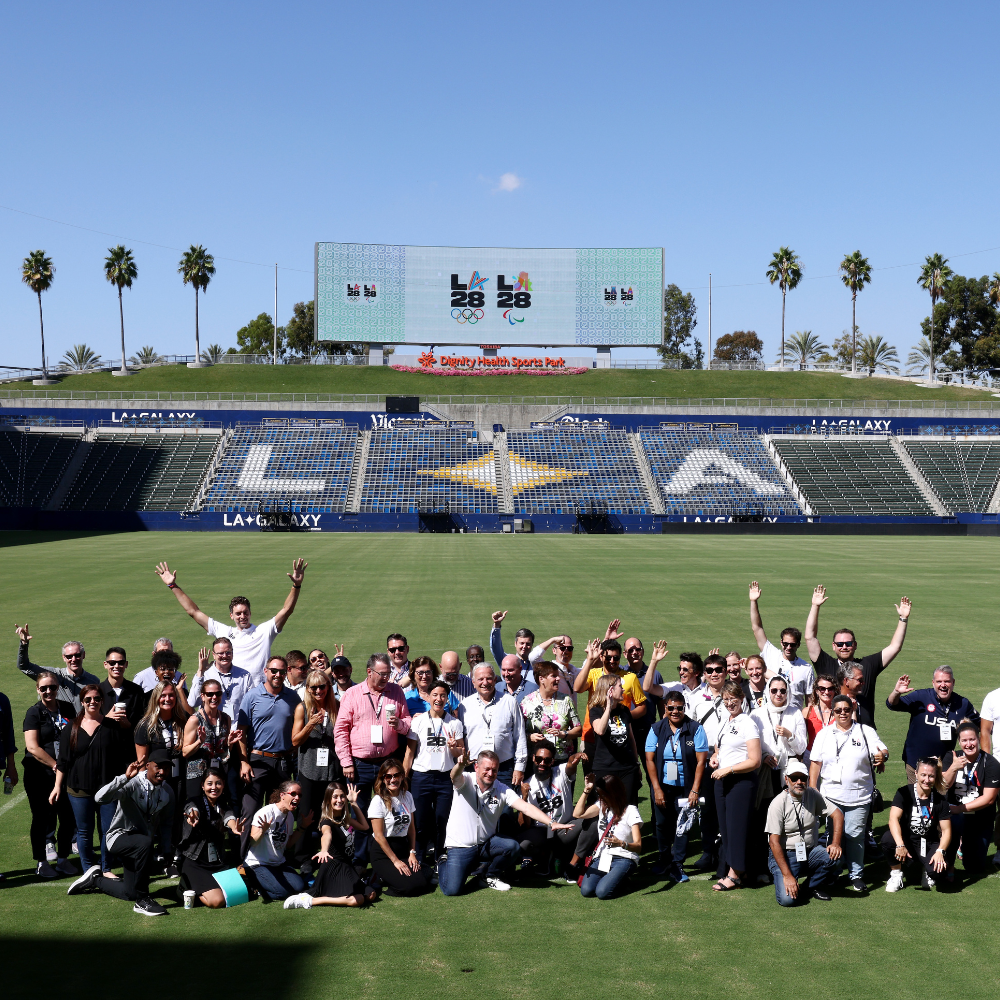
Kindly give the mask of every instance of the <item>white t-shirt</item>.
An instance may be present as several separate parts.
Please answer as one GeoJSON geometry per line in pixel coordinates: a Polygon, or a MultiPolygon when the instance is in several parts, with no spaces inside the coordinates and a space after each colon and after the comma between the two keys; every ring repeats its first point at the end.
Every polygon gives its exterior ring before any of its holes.
{"type": "Polygon", "coordinates": [[[270,820],[270,825],[256,844],[251,840],[245,863],[253,867],[260,865],[271,866],[279,866],[285,863],[284,850],[293,830],[294,820],[292,812],[283,812],[278,804],[265,805],[255,813],[252,820],[252,826],[259,826],[270,820]]]}
{"type": "Polygon", "coordinates": [[[783,675],[788,682],[788,706],[800,710],[804,704],[807,696],[812,692],[815,679],[815,671],[810,663],[798,656],[790,661],[785,659],[781,651],[768,640],[761,652],[767,672],[783,675]]]}
{"type": "Polygon", "coordinates": [[[269,656],[272,642],[279,632],[274,617],[258,625],[251,624],[247,629],[241,631],[233,624],[226,625],[209,617],[206,634],[220,638],[225,637],[233,644],[233,665],[248,671],[255,686],[262,683],[264,669],[269,656]]]}
{"type": "Polygon", "coordinates": [[[463,785],[454,788],[452,806],[447,825],[445,848],[475,847],[486,842],[494,834],[504,805],[512,806],[520,801],[520,796],[509,787],[498,781],[484,792],[480,790],[475,774],[470,772],[462,775],[463,785]]]}
{"type": "MultiPolygon", "coordinates": [[[[991,721],[995,724],[1000,715],[1000,688],[997,688],[987,694],[983,701],[980,714],[982,719],[987,721],[991,721]]],[[[1000,739],[1000,733],[994,733],[993,738],[993,744],[995,748],[997,739],[1000,739]]]]}
{"type": "Polygon", "coordinates": [[[720,769],[731,767],[746,760],[748,756],[747,741],[753,739],[761,739],[761,732],[755,720],[744,712],[721,724],[717,738],[717,746],[720,769]]]}
{"type": "Polygon", "coordinates": [[[873,766],[868,754],[886,750],[876,731],[870,727],[854,723],[846,733],[835,724],[824,728],[817,735],[810,752],[810,760],[821,764],[821,791],[824,796],[839,805],[850,806],[862,804],[871,798],[874,788],[873,766]]]}
{"type": "MultiPolygon", "coordinates": [[[[618,822],[607,835],[628,842],[632,840],[632,826],[637,825],[642,826],[643,821],[638,809],[633,805],[629,805],[618,822]]],[[[593,858],[594,864],[604,851],[614,856],[638,862],[638,855],[624,848],[615,846],[611,847],[604,842],[595,851],[593,858]]],[[[599,839],[603,836],[606,828],[613,818],[611,810],[602,810],[598,817],[598,831],[599,839]]]]}
{"type": "MultiPolygon", "coordinates": [[[[529,781],[528,802],[537,807],[558,823],[570,822],[573,806],[573,795],[572,786],[566,772],[566,765],[562,764],[552,770],[550,780],[543,785],[539,780],[537,774],[533,774],[529,781]]],[[[535,826],[546,826],[539,821],[535,821],[535,826]]]]}
{"type": "Polygon", "coordinates": [[[703,726],[710,747],[716,748],[719,730],[724,722],[728,720],[729,712],[722,703],[721,696],[715,701],[705,702],[698,706],[697,713],[693,718],[703,726]]]}
{"type": "Polygon", "coordinates": [[[417,742],[413,764],[413,770],[421,772],[442,771],[450,771],[454,764],[454,760],[447,746],[448,739],[461,739],[465,733],[461,721],[446,713],[443,719],[432,718],[429,713],[425,712],[413,717],[407,739],[417,742]]]}
{"type": "Polygon", "coordinates": [[[685,702],[685,713],[689,718],[696,719],[704,712],[705,708],[713,702],[714,696],[706,684],[702,683],[692,690],[685,686],[681,687],[685,702]]]}
{"type": "Polygon", "coordinates": [[[410,792],[406,791],[391,799],[391,807],[388,811],[381,796],[374,796],[371,801],[368,812],[368,819],[379,818],[385,820],[385,837],[407,837],[415,809],[414,801],[410,792]]]}

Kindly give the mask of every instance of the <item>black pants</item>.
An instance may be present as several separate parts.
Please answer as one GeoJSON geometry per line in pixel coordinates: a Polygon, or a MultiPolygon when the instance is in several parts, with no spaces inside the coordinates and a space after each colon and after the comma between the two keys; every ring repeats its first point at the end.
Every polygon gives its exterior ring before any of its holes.
{"type": "MultiPolygon", "coordinates": [[[[906,827],[901,827],[904,845],[911,855],[902,865],[904,871],[908,868],[921,868],[933,879],[940,877],[931,864],[931,859],[939,847],[939,843],[935,841],[928,841],[926,845],[927,853],[926,857],[921,858],[919,854],[919,838],[915,838],[906,827]]],[[[896,844],[891,831],[886,831],[881,840],[880,845],[887,863],[893,865],[898,863],[895,857],[896,844]]]]}
{"type": "MultiPolygon", "coordinates": [[[[418,894],[427,891],[430,887],[427,872],[422,868],[415,873],[411,870],[404,876],[394,865],[383,851],[373,836],[370,842],[370,858],[373,871],[387,887],[387,894],[405,896],[418,894]]],[[[387,839],[388,845],[398,860],[408,863],[410,858],[409,840],[405,837],[392,837],[387,839]]]]}
{"type": "Polygon", "coordinates": [[[521,827],[518,834],[522,851],[525,857],[530,857],[536,866],[543,870],[547,870],[552,856],[566,863],[575,851],[583,828],[583,820],[578,819],[573,821],[572,829],[556,831],[552,837],[548,837],[548,828],[540,826],[521,827]]]}
{"type": "Polygon", "coordinates": [[[246,822],[240,843],[241,858],[245,858],[249,847],[252,816],[264,803],[266,799],[283,781],[288,779],[290,773],[288,760],[284,758],[271,758],[255,757],[251,754],[251,764],[253,772],[253,781],[243,784],[241,815],[246,822]]]}
{"type": "Polygon", "coordinates": [[[719,823],[713,786],[717,783],[712,778],[713,772],[706,763],[702,784],[704,802],[701,806],[699,822],[701,834],[702,853],[712,859],[717,859],[719,851],[718,839],[719,831],[719,823]]]}
{"type": "Polygon", "coordinates": [[[297,867],[319,850],[319,844],[317,834],[325,793],[330,781],[313,779],[300,776],[298,780],[301,790],[298,815],[305,818],[311,810],[313,815],[310,825],[306,827],[299,825],[302,834],[297,844],[295,845],[293,867],[297,867]]]}
{"type": "Polygon", "coordinates": [[[753,774],[732,774],[714,783],[716,804],[722,840],[722,862],[738,872],[746,872],[748,864],[748,839],[753,815],[757,784],[753,774]]]}
{"type": "Polygon", "coordinates": [[[69,796],[64,790],[54,806],[49,804],[48,797],[55,785],[55,774],[44,767],[27,765],[23,774],[25,791],[31,811],[30,840],[33,859],[37,862],[46,861],[46,842],[50,833],[56,829],[58,819],[57,854],[59,858],[67,858],[71,850],[75,829],[75,821],[69,796]]]}
{"type": "Polygon", "coordinates": [[[115,855],[120,859],[124,870],[122,879],[100,878],[100,888],[102,892],[120,899],[132,901],[148,895],[150,874],[153,858],[153,839],[142,834],[122,834],[114,841],[113,850],[115,855]]]}

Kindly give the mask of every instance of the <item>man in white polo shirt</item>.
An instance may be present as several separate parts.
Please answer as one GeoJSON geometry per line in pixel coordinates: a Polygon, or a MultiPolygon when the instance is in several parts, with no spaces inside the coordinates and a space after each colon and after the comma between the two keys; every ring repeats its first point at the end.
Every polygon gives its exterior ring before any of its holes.
{"type": "Polygon", "coordinates": [[[460,892],[470,870],[481,865],[487,866],[479,884],[499,891],[507,891],[511,886],[499,877],[507,869],[513,868],[521,857],[521,848],[517,841],[496,836],[496,827],[505,806],[522,813],[555,831],[571,829],[573,824],[558,823],[540,809],[523,799],[511,788],[496,780],[499,761],[497,754],[490,750],[482,750],[477,757],[474,772],[463,772],[469,755],[465,753],[458,757],[451,772],[451,780],[454,788],[452,804],[446,831],[445,846],[448,856],[439,869],[439,885],[443,895],[454,896],[460,892]]]}
{"type": "Polygon", "coordinates": [[[293,572],[288,574],[293,583],[282,609],[272,618],[258,625],[251,624],[250,600],[242,596],[234,597],[230,603],[230,616],[234,625],[226,625],[207,616],[176,583],[176,573],[171,572],[165,561],[157,565],[155,571],[174,593],[185,612],[211,636],[229,638],[233,648],[233,665],[247,671],[254,685],[261,683],[273,640],[281,630],[295,608],[307,564],[302,558],[293,561],[293,572]]]}

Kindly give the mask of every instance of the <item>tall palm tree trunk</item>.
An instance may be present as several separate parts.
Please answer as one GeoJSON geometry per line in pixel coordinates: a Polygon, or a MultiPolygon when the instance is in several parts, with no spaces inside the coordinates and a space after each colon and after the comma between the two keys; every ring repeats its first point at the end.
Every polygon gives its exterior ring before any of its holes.
{"type": "Polygon", "coordinates": [[[196,306],[196,350],[195,361],[196,363],[200,362],[200,346],[199,323],[198,291],[198,286],[195,284],[196,306]]]}
{"type": "Polygon", "coordinates": [[[929,356],[929,384],[932,385],[934,380],[934,351],[933,346],[934,324],[934,314],[935,300],[933,290],[931,294],[932,302],[932,306],[930,318],[929,356]]]}
{"type": "Polygon", "coordinates": [[[118,287],[120,311],[121,333],[121,347],[122,359],[121,368],[124,373],[126,370],[125,343],[122,295],[122,290],[120,285],[118,287]]]}
{"type": "Polygon", "coordinates": [[[782,301],[782,316],[781,339],[781,370],[784,371],[785,349],[785,303],[786,293],[784,289],[782,289],[783,300],[782,301]]]}
{"type": "Polygon", "coordinates": [[[42,306],[41,292],[39,290],[38,295],[40,323],[41,340],[42,362],[42,375],[43,379],[47,379],[47,371],[44,342],[44,328],[42,306]]]}
{"type": "Polygon", "coordinates": [[[852,373],[856,373],[857,368],[856,326],[856,290],[852,294],[852,373]]]}

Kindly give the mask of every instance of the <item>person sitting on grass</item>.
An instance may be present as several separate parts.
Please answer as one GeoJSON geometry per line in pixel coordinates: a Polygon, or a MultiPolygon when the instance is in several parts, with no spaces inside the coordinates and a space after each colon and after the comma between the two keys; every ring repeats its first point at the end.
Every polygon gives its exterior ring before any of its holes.
{"type": "Polygon", "coordinates": [[[935,887],[936,877],[945,872],[947,865],[946,858],[952,835],[948,798],[938,790],[943,784],[939,760],[935,758],[922,758],[917,763],[915,785],[906,784],[898,789],[891,806],[887,831],[884,835],[881,843],[884,855],[892,870],[886,886],[886,892],[897,892],[905,886],[904,865],[921,869],[921,887],[928,890],[935,887]]]}
{"type": "Polygon", "coordinates": [[[310,909],[314,906],[337,906],[360,907],[375,901],[379,890],[365,884],[353,866],[355,830],[367,831],[369,824],[358,804],[359,793],[357,786],[337,778],[329,784],[324,798],[320,822],[321,848],[313,859],[320,864],[311,890],[290,896],[284,902],[284,909],[310,909]]]}
{"type": "Polygon", "coordinates": [[[181,884],[194,891],[202,905],[212,909],[226,907],[225,895],[213,876],[231,866],[226,862],[227,829],[238,836],[242,833],[244,820],[236,818],[226,791],[226,776],[219,768],[209,768],[201,778],[201,794],[192,797],[184,807],[182,831],[179,844],[181,884]]]}
{"type": "Polygon", "coordinates": [[[169,857],[171,847],[171,827],[175,803],[173,792],[165,780],[171,763],[169,751],[157,749],[147,756],[144,768],[137,760],[130,763],[125,772],[98,790],[95,798],[98,804],[116,802],[114,815],[106,834],[107,849],[121,859],[125,875],[121,879],[102,876],[100,865],[94,864],[68,888],[67,895],[74,895],[99,891],[117,898],[134,902],[133,912],[148,916],[165,915],[167,911],[149,895],[150,874],[154,860],[153,841],[158,837],[169,857]]]}
{"type": "Polygon", "coordinates": [[[373,794],[367,815],[372,829],[370,856],[373,872],[387,886],[386,895],[407,896],[418,894],[426,890],[429,884],[429,875],[424,870],[416,849],[415,803],[409,791],[403,765],[399,760],[392,758],[383,762],[373,787],[373,794]]]}
{"type": "Polygon", "coordinates": [[[580,889],[582,896],[606,899],[623,892],[629,876],[637,868],[641,846],[642,819],[637,807],[629,803],[626,787],[616,775],[608,774],[598,777],[592,772],[586,776],[584,788],[574,807],[573,817],[581,821],[598,816],[598,841],[589,865],[584,869],[580,889]],[[585,802],[596,792],[598,800],[588,807],[585,802]]]}
{"type": "MultiPolygon", "coordinates": [[[[251,868],[265,902],[285,899],[304,890],[304,880],[286,861],[285,853],[299,838],[301,830],[293,833],[294,813],[298,806],[302,790],[297,782],[286,779],[271,795],[269,804],[256,811],[252,819],[246,864],[251,868]]],[[[301,819],[301,826],[309,827],[312,818],[311,813],[301,819]]]]}

